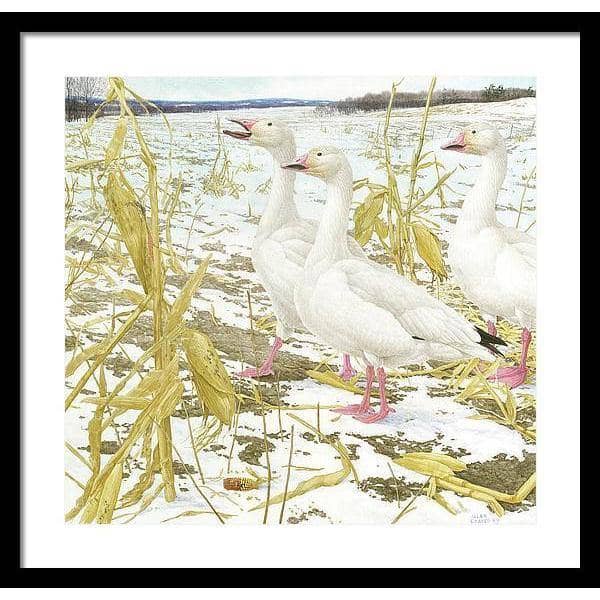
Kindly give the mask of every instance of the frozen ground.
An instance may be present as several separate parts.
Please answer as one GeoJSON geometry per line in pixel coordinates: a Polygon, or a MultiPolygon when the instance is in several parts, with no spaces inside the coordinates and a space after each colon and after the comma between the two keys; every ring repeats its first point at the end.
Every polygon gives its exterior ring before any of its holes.
{"type": "MultiPolygon", "coordinates": [[[[408,451],[438,451],[457,457],[470,467],[461,477],[511,494],[535,471],[535,447],[515,430],[492,421],[472,419],[478,411],[470,405],[456,402],[445,380],[424,376],[390,378],[391,401],[397,412],[380,424],[366,425],[329,411],[326,407],[356,401],[354,394],[307,379],[305,371],[328,357],[337,370],[330,349],[319,344],[308,334],[298,334],[282,350],[276,365],[279,386],[271,379],[261,385],[265,399],[276,404],[278,394],[284,408],[268,411],[266,417],[273,482],[272,496],[284,490],[292,423],[295,427],[294,451],[289,490],[307,478],[341,469],[340,459],[334,448],[287,415],[294,414],[316,426],[318,403],[320,431],[347,446],[361,482],[355,481],[352,474],[336,487],[323,487],[286,502],[285,522],[292,524],[367,523],[388,524],[399,512],[397,493],[403,507],[420,489],[426,477],[391,463],[392,458],[408,451]],[[303,404],[311,408],[293,410],[303,404]]],[[[212,256],[208,273],[187,314],[188,322],[210,335],[231,373],[254,361],[246,295],[250,290],[255,314],[270,315],[270,303],[251,267],[250,248],[258,219],[268,195],[257,190],[270,176],[271,157],[263,150],[226,138],[236,182],[244,186],[238,197],[214,197],[203,192],[203,180],[211,169],[216,151],[215,113],[167,115],[174,132],[170,171],[183,181],[181,210],[172,220],[173,243],[190,273],[209,252],[212,256]]],[[[509,141],[509,172],[499,202],[499,216],[506,223],[514,226],[526,179],[536,162],[535,99],[525,99],[503,103],[457,105],[435,108],[428,124],[426,151],[432,149],[448,170],[458,166],[446,192],[447,208],[438,208],[438,198],[432,196],[429,217],[441,226],[443,239],[452,226],[464,195],[477,176],[479,159],[439,150],[440,144],[463,126],[480,121],[493,122],[509,141]]],[[[230,475],[246,476],[248,466],[260,475],[266,475],[261,415],[257,405],[247,405],[240,414],[236,440],[227,428],[199,456],[211,499],[217,508],[231,516],[226,523],[262,523],[263,511],[248,511],[266,498],[266,485],[249,492],[224,492],[222,485],[231,451],[230,475]]],[[[344,148],[354,170],[354,177],[385,181],[385,176],[372,152],[372,141],[384,114],[318,116],[311,108],[261,109],[248,114],[222,112],[220,118],[270,115],[286,121],[295,130],[299,151],[323,142],[344,148]]],[[[93,321],[112,312],[131,309],[131,304],[114,294],[124,288],[142,291],[131,268],[118,275],[111,271],[112,283],[102,278],[78,288],[74,298],[66,303],[66,361],[71,360],[74,337],[80,330],[84,346],[100,340],[106,333],[106,323],[93,321]]],[[[535,522],[535,492],[499,519],[482,502],[442,492],[458,513],[455,517],[423,494],[397,525],[422,523],[479,525],[535,522]]],[[[177,461],[177,501],[168,504],[159,496],[133,523],[158,523],[187,511],[206,511],[206,505],[177,461]]],[[[77,224],[99,225],[103,217],[89,207],[89,177],[67,172],[67,182],[76,176],[79,189],[68,232],[67,256],[81,257],[90,235],[77,224]]],[[[144,315],[109,362],[107,381],[110,390],[151,342],[151,318],[144,315]]],[[[98,392],[92,380],[66,415],[65,439],[87,456],[87,425],[94,408],[80,399],[98,392]]],[[[421,109],[398,110],[392,124],[397,162],[410,160],[420,124],[421,109]]],[[[169,172],[168,135],[159,116],[140,118],[148,142],[156,157],[163,183],[169,172]]],[[[318,218],[325,191],[316,179],[298,176],[296,186],[301,214],[318,218]]],[[[187,423],[181,411],[173,419],[173,441],[191,472],[196,472],[187,423]]],[[[117,429],[107,428],[102,457],[108,460],[130,428],[136,414],[128,412],[117,418],[117,429]]],[[[115,125],[114,118],[99,119],[92,133],[93,157],[100,157],[115,125]]],[[[535,180],[529,180],[519,227],[535,234],[535,180]]],[[[85,158],[76,135],[81,125],[67,124],[66,165],[85,158]]],[[[65,470],[81,483],[88,480],[88,468],[67,452],[65,470]]],[[[193,430],[201,428],[189,376],[184,381],[193,430]]],[[[216,524],[215,516],[208,512],[170,521],[166,524],[216,524]]],[[[64,479],[66,510],[72,507],[81,490],[68,478],[64,479]]],[[[136,480],[144,463],[134,456],[127,464],[125,486],[136,480]]],[[[187,277],[170,273],[166,282],[170,299],[175,298],[187,277]]],[[[255,344],[261,357],[270,339],[264,332],[256,332],[255,344]]],[[[536,391],[532,384],[519,392],[517,402],[524,402],[536,391]]],[[[269,523],[278,522],[280,504],[270,509],[269,523]]],[[[67,389],[82,375],[85,365],[67,380],[67,389]]],[[[138,160],[129,160],[130,170],[144,173],[138,160]]],[[[371,255],[381,255],[381,249],[370,243],[367,248],[371,255]]],[[[421,180],[424,188],[433,182],[421,180]]],[[[133,512],[128,508],[115,515],[133,512]]]]}

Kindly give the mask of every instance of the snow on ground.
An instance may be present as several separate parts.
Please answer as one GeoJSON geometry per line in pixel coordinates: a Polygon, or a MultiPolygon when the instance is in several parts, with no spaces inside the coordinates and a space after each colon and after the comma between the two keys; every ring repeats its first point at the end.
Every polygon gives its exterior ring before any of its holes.
{"type": "MultiPolygon", "coordinates": [[[[478,484],[513,493],[535,469],[535,446],[514,430],[489,420],[473,419],[478,410],[455,400],[456,391],[447,389],[447,382],[428,376],[390,378],[391,402],[397,411],[382,423],[367,425],[329,411],[327,407],[357,401],[357,395],[307,379],[304,372],[329,356],[335,369],[335,356],[308,333],[299,333],[286,345],[277,362],[280,397],[286,408],[266,412],[266,420],[272,472],[272,496],[281,492],[285,483],[292,423],[295,429],[293,461],[289,489],[311,476],[339,471],[342,463],[334,448],[289,416],[293,414],[316,426],[331,440],[338,439],[347,447],[361,482],[354,481],[352,474],[337,486],[320,488],[287,501],[284,522],[291,524],[390,523],[404,505],[421,489],[426,477],[392,463],[392,458],[408,451],[437,451],[455,456],[470,466],[465,477],[478,484]]],[[[169,173],[183,180],[182,209],[172,217],[173,244],[191,272],[209,252],[212,258],[208,273],[187,314],[189,324],[209,333],[231,373],[252,360],[246,291],[252,294],[255,315],[269,315],[271,306],[250,263],[250,248],[258,220],[268,196],[257,189],[270,177],[271,158],[264,150],[225,138],[236,180],[245,187],[238,197],[213,197],[203,192],[203,180],[211,169],[217,147],[214,113],[167,115],[173,131],[170,163],[168,134],[160,116],[140,117],[140,122],[158,164],[163,183],[169,173]]],[[[524,184],[536,163],[535,98],[501,103],[454,105],[432,109],[424,151],[432,150],[448,170],[457,167],[446,191],[447,208],[439,208],[435,196],[428,217],[440,225],[442,239],[448,235],[465,194],[477,177],[479,158],[439,150],[439,146],[464,126],[482,121],[491,122],[506,136],[509,150],[509,172],[499,200],[499,217],[514,226],[523,194],[523,209],[518,226],[535,234],[535,178],[524,184]]],[[[222,485],[230,455],[230,475],[246,476],[248,466],[263,477],[266,473],[262,420],[256,405],[241,411],[236,440],[227,428],[199,454],[209,497],[220,511],[232,515],[227,523],[262,523],[263,510],[249,510],[266,498],[266,485],[250,492],[224,492],[222,485]]],[[[339,146],[347,153],[357,179],[365,177],[384,182],[386,176],[370,150],[384,114],[320,115],[310,107],[254,110],[251,114],[221,112],[220,119],[270,116],[287,121],[296,134],[299,152],[323,143],[339,146]]],[[[112,314],[112,296],[124,287],[141,292],[132,269],[126,269],[120,277],[111,272],[113,283],[101,279],[77,289],[76,300],[67,303],[66,359],[71,360],[74,336],[84,324],[83,345],[101,340],[111,322],[88,323],[94,318],[112,314]]],[[[535,495],[498,519],[482,502],[441,492],[458,513],[454,516],[423,494],[398,524],[426,523],[464,525],[535,523],[535,495]]],[[[177,501],[168,504],[160,497],[132,523],[158,523],[187,511],[207,511],[170,521],[166,525],[217,523],[181,466],[176,472],[177,501]]],[[[107,383],[110,390],[151,342],[151,321],[144,315],[107,366],[107,383]]],[[[396,110],[391,131],[395,148],[394,162],[408,162],[417,140],[422,109],[396,110]]],[[[98,392],[91,380],[80,398],[65,415],[65,439],[86,456],[87,427],[94,408],[80,399],[98,392]]],[[[315,178],[297,177],[296,191],[301,214],[317,218],[322,208],[324,188],[315,178]]],[[[72,211],[73,222],[99,226],[101,218],[87,203],[90,193],[87,175],[79,174],[77,201],[72,211]]],[[[196,473],[187,422],[180,414],[173,418],[173,442],[190,471],[196,473]]],[[[108,460],[136,416],[130,410],[117,418],[117,429],[106,429],[102,458],[108,460]]],[[[92,133],[93,157],[100,157],[114,129],[115,117],[99,118],[92,133]]],[[[85,158],[77,137],[81,124],[67,124],[67,164],[85,158]]],[[[81,230],[68,239],[66,255],[80,258],[90,235],[81,230]]],[[[64,468],[76,479],[85,483],[90,471],[67,451],[64,468]]],[[[136,454],[128,460],[125,484],[136,481],[144,465],[136,454]]],[[[65,479],[66,510],[72,507],[81,490],[71,479],[65,479]]],[[[167,295],[174,300],[186,277],[170,275],[167,279],[167,295]]],[[[143,171],[138,160],[129,160],[134,183],[141,186],[143,171]]],[[[273,380],[261,384],[266,400],[276,400],[276,386],[273,380]]],[[[262,357],[270,338],[258,332],[256,344],[262,357]]],[[[84,364],[66,381],[69,389],[86,369],[84,364]]],[[[278,522],[280,504],[270,508],[269,524],[278,522]]],[[[189,375],[184,380],[187,401],[194,402],[189,375]]],[[[122,297],[115,306],[116,313],[132,308],[122,297]]],[[[435,182],[430,173],[418,182],[426,189],[435,182]]],[[[202,426],[197,414],[190,419],[195,432],[202,426]]],[[[132,139],[128,139],[125,154],[136,151],[132,139]]],[[[522,391],[535,396],[534,385],[522,391]]],[[[370,253],[382,252],[369,243],[370,253]]],[[[131,508],[115,514],[132,513],[131,508]]]]}

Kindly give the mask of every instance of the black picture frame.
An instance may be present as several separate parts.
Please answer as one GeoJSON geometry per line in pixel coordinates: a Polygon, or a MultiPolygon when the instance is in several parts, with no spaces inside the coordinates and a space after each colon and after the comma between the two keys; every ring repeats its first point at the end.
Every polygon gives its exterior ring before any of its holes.
{"type": "MultiPolygon", "coordinates": [[[[12,13],[3,15],[3,29],[11,51],[16,51],[20,61],[15,60],[12,52],[6,54],[11,81],[20,92],[20,108],[22,104],[23,35],[63,33],[120,34],[133,32],[144,33],[186,33],[203,35],[271,33],[299,36],[332,33],[343,35],[348,33],[363,34],[416,35],[420,33],[467,34],[485,34],[502,36],[509,40],[511,35],[560,33],[580,35],[582,92],[592,86],[596,69],[588,71],[585,66],[597,54],[591,42],[597,34],[597,15],[593,13],[405,13],[297,13],[291,19],[289,14],[239,13],[233,18],[227,13],[211,13],[210,19],[202,18],[200,13],[12,13]],[[203,28],[209,23],[221,30],[194,31],[190,27],[193,23],[203,28]],[[284,31],[276,29],[282,24],[291,29],[284,31]],[[427,31],[418,31],[424,22],[427,26],[427,31]],[[267,22],[271,29],[264,31],[267,22]]],[[[582,494],[581,515],[590,517],[581,530],[581,567],[577,569],[510,569],[511,573],[500,575],[491,569],[476,569],[466,577],[459,573],[448,576],[444,569],[414,570],[413,576],[401,579],[430,587],[502,587],[596,587],[596,581],[591,577],[592,543],[595,539],[596,518],[592,505],[593,491],[582,494]]],[[[10,515],[5,524],[8,528],[4,548],[8,555],[4,562],[3,587],[89,587],[97,581],[90,569],[22,569],[22,496],[17,497],[12,493],[2,495],[5,515],[10,515]]],[[[317,583],[323,587],[377,587],[377,582],[365,573],[343,573],[336,569],[327,569],[327,577],[314,576],[298,578],[291,569],[271,570],[268,579],[249,575],[242,569],[229,569],[210,578],[210,585],[239,588],[256,587],[312,587],[317,583]]],[[[582,421],[581,454],[582,474],[590,465],[593,413],[596,403],[591,397],[586,406],[586,419],[582,421]]],[[[138,587],[141,580],[129,569],[114,569],[109,580],[111,587],[138,587]]],[[[163,578],[155,576],[151,587],[161,587],[161,581],[173,582],[169,587],[188,587],[190,578],[163,578]]],[[[6,432],[15,437],[11,448],[20,447],[25,425],[20,417],[20,428],[10,424],[6,432]]],[[[20,118],[5,125],[15,139],[21,140],[24,114],[20,110],[20,118]]],[[[8,157],[15,161],[19,155],[18,169],[22,168],[22,154],[25,150],[20,141],[18,153],[12,152],[8,157]]],[[[581,115],[590,107],[590,96],[581,93],[581,115]]],[[[383,573],[377,578],[385,588],[394,581],[383,573]]],[[[583,146],[582,161],[590,161],[589,155],[583,146]]],[[[27,374],[20,370],[20,390],[27,374]]],[[[590,136],[582,136],[582,145],[590,141],[590,136]]],[[[21,332],[23,315],[19,309],[21,332]]]]}

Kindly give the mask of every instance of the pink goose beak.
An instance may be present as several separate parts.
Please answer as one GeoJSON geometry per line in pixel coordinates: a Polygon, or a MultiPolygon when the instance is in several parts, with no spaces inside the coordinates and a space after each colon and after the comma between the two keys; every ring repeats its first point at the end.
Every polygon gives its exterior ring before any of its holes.
{"type": "Polygon", "coordinates": [[[460,133],[455,139],[441,146],[441,149],[448,150],[452,150],[460,152],[464,151],[466,144],[464,137],[465,137],[465,133],[460,133]]]}
{"type": "Polygon", "coordinates": [[[291,170],[304,171],[309,168],[307,164],[308,158],[308,154],[304,154],[293,161],[289,163],[285,163],[281,165],[282,168],[291,170]]]}
{"type": "Polygon", "coordinates": [[[225,129],[224,128],[223,133],[231,137],[238,139],[247,139],[251,137],[251,130],[253,126],[257,123],[257,120],[245,119],[247,120],[229,119],[230,122],[237,123],[245,129],[242,131],[236,131],[225,129]]]}

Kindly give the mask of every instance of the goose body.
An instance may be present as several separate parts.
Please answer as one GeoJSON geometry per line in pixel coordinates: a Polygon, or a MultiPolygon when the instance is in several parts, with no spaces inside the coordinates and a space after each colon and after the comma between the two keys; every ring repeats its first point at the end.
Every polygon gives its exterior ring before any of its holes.
{"type": "MultiPolygon", "coordinates": [[[[530,338],[529,330],[535,326],[536,312],[536,248],[535,239],[526,233],[500,223],[496,215],[496,201],[506,175],[507,165],[507,154],[504,141],[498,132],[490,126],[477,126],[466,129],[457,139],[442,148],[482,156],[481,171],[475,184],[466,197],[449,242],[448,259],[455,280],[464,292],[465,296],[480,308],[490,332],[495,332],[495,320],[499,316],[523,328],[523,343],[528,345],[530,338]]],[[[510,377],[497,377],[513,387],[523,382],[526,371],[522,363],[518,372],[513,368],[498,371],[500,376],[510,374],[510,377]]]]}
{"type": "Polygon", "coordinates": [[[335,147],[316,148],[287,167],[301,165],[304,172],[324,179],[327,185],[327,202],[314,243],[305,262],[303,273],[294,291],[295,306],[306,328],[323,341],[357,359],[367,366],[367,399],[376,368],[378,375],[382,403],[378,414],[371,414],[368,403],[349,407],[346,412],[365,422],[374,422],[383,418],[391,411],[385,399],[385,369],[432,360],[449,360],[476,357],[490,361],[497,352],[493,345],[502,341],[477,329],[458,313],[430,295],[421,287],[387,268],[361,257],[353,256],[347,243],[347,221],[352,195],[352,171],[344,155],[335,147]]]}

